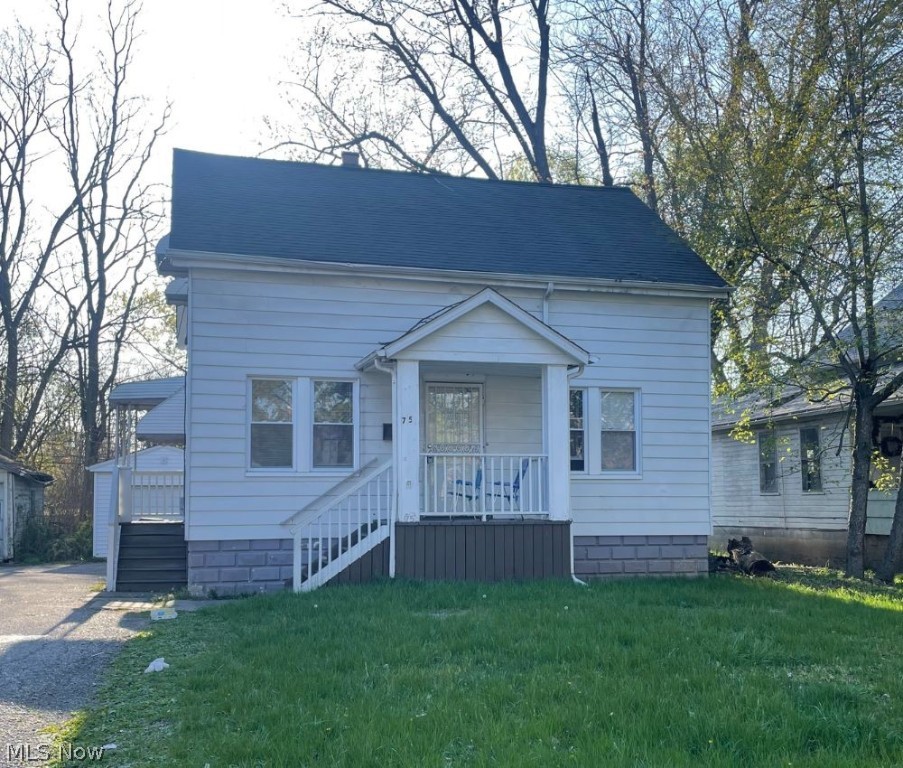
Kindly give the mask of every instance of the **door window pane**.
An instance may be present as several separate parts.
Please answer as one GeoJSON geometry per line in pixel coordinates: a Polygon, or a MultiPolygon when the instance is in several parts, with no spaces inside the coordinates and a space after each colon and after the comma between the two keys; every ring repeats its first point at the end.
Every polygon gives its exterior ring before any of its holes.
{"type": "Polygon", "coordinates": [[[455,453],[469,452],[478,453],[482,451],[482,388],[474,385],[428,384],[426,394],[426,411],[427,419],[426,430],[427,452],[434,453],[450,452],[455,453]]]}

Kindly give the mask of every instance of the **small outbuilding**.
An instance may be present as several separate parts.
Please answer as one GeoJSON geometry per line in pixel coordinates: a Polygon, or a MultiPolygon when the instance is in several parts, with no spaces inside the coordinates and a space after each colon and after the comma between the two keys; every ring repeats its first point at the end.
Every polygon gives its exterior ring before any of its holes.
{"type": "Polygon", "coordinates": [[[29,468],[8,454],[0,451],[0,561],[7,561],[13,559],[17,542],[24,524],[29,516],[43,514],[45,488],[54,481],[51,475],[29,468]]]}

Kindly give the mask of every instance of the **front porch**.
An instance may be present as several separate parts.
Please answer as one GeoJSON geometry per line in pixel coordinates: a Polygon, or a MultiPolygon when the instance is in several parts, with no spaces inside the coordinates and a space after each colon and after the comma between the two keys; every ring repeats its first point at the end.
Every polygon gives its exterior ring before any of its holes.
{"type": "Polygon", "coordinates": [[[294,537],[294,589],[310,590],[361,568],[365,558],[370,567],[419,578],[533,578],[571,573],[569,382],[590,360],[587,352],[500,294],[487,288],[465,301],[442,310],[358,362],[358,371],[390,375],[392,422],[383,425],[384,440],[391,440],[392,458],[376,459],[285,522],[294,537]]]}

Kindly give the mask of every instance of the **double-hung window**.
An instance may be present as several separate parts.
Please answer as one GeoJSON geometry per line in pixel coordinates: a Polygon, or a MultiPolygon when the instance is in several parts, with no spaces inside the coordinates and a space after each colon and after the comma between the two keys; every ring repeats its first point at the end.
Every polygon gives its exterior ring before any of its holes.
{"type": "Polygon", "coordinates": [[[819,432],[817,428],[801,428],[800,433],[800,461],[803,492],[822,492],[821,459],[819,437],[819,432]]]}
{"type": "Polygon", "coordinates": [[[638,467],[637,452],[638,445],[637,436],[637,397],[635,391],[607,390],[600,391],[601,401],[601,471],[606,472],[636,472],[638,467]]]}
{"type": "Polygon", "coordinates": [[[580,389],[571,389],[569,402],[570,458],[570,471],[581,472],[586,471],[586,459],[585,455],[586,445],[585,418],[586,390],[580,389]]]}
{"type": "Polygon", "coordinates": [[[351,469],[356,465],[358,420],[356,384],[352,381],[306,378],[252,377],[249,383],[249,440],[248,461],[250,470],[313,472],[351,469]]]}
{"type": "Polygon", "coordinates": [[[259,379],[251,380],[250,468],[289,469],[294,466],[293,381],[286,379],[259,379]]]}
{"type": "Polygon", "coordinates": [[[314,469],[327,468],[351,468],[354,464],[354,422],[353,383],[348,381],[324,381],[314,380],[313,385],[313,417],[312,430],[313,434],[312,465],[314,469]]]}
{"type": "Polygon", "coordinates": [[[777,439],[774,431],[769,430],[758,433],[759,476],[760,482],[760,494],[775,494],[780,493],[777,452],[777,439]]]}
{"type": "Polygon", "coordinates": [[[571,389],[569,393],[569,431],[570,471],[584,473],[588,475],[616,477],[620,479],[640,478],[640,395],[639,390],[587,387],[571,389]]]}

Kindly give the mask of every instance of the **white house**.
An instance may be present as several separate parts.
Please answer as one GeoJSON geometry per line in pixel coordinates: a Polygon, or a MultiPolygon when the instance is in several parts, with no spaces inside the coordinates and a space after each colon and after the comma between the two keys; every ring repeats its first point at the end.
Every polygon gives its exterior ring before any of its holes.
{"type": "MultiPolygon", "coordinates": [[[[773,559],[817,565],[845,563],[851,479],[851,439],[847,417],[848,404],[840,399],[815,404],[798,392],[788,392],[776,402],[743,402],[713,410],[713,489],[712,504],[715,544],[723,547],[729,538],[749,535],[760,552],[773,559]],[[742,416],[752,438],[736,439],[733,432],[742,416]]],[[[903,392],[878,407],[873,440],[876,452],[883,456],[892,472],[898,473],[903,439],[903,392]]],[[[882,559],[893,516],[896,494],[873,489],[869,492],[865,550],[867,566],[874,566],[882,559]]]]}
{"type": "Polygon", "coordinates": [[[174,279],[167,296],[177,306],[180,337],[189,352],[185,392],[185,524],[190,589],[243,592],[282,588],[288,578],[299,589],[387,574],[426,579],[482,579],[706,572],[710,514],[709,301],[727,294],[727,285],[629,190],[491,181],[222,156],[175,151],[171,232],[158,249],[158,270],[174,279]]]}

